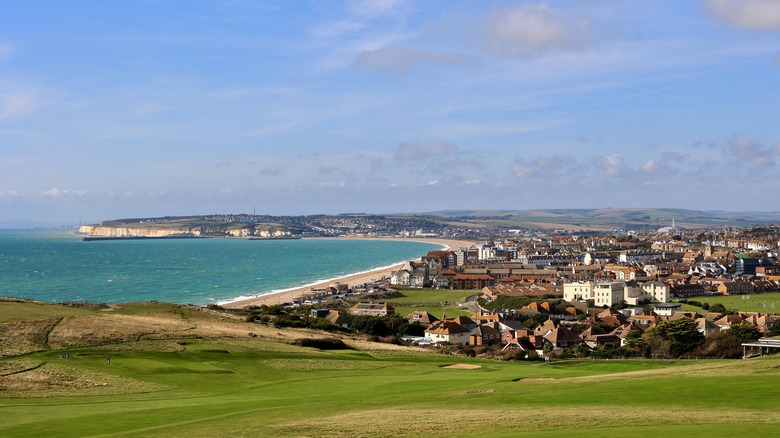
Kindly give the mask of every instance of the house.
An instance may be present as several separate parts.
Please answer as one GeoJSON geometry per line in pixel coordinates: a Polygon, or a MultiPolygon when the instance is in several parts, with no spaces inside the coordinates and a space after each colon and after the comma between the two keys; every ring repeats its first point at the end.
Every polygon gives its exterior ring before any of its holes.
{"type": "Polygon", "coordinates": [[[701,333],[706,337],[718,332],[722,329],[716,324],[703,317],[695,319],[697,326],[697,330],[701,333]]]}
{"type": "Polygon", "coordinates": [[[679,311],[682,305],[678,303],[655,303],[654,306],[654,313],[660,316],[670,316],[674,315],[674,313],[679,311]]]}
{"type": "Polygon", "coordinates": [[[726,315],[719,319],[713,322],[722,330],[730,329],[731,325],[739,323],[744,320],[743,316],[738,314],[734,314],[730,315],[726,315]]]}
{"type": "Polygon", "coordinates": [[[658,317],[654,315],[631,315],[628,319],[630,323],[636,326],[646,328],[658,322],[658,317]]]}
{"type": "Polygon", "coordinates": [[[702,284],[681,284],[672,284],[670,287],[670,292],[673,297],[681,298],[688,297],[698,296],[702,296],[706,294],[706,290],[702,284]]]}
{"type": "Polygon", "coordinates": [[[599,283],[594,286],[593,297],[596,307],[605,306],[610,306],[621,303],[624,299],[624,282],[611,282],[609,283],[599,283]]]}
{"type": "Polygon", "coordinates": [[[458,274],[453,279],[453,288],[461,290],[478,290],[490,286],[494,283],[494,278],[487,274],[458,274]]]}
{"type": "Polygon", "coordinates": [[[670,290],[668,285],[660,281],[655,280],[653,281],[648,281],[641,284],[641,288],[642,288],[647,299],[653,302],[659,302],[664,303],[669,302],[670,290]]]}
{"type": "Polygon", "coordinates": [[[339,326],[345,328],[349,327],[349,325],[352,319],[350,316],[343,313],[337,310],[330,310],[329,314],[324,318],[333,324],[339,326]]]}
{"type": "Polygon", "coordinates": [[[724,295],[741,295],[753,293],[754,289],[752,284],[749,282],[736,280],[738,281],[724,282],[717,286],[717,290],[718,292],[724,295]]]}
{"type": "Polygon", "coordinates": [[[409,286],[411,278],[411,271],[404,269],[400,269],[400,270],[392,272],[390,278],[390,284],[398,286],[409,286]]]}
{"type": "Polygon", "coordinates": [[[432,282],[432,286],[437,289],[448,288],[450,287],[450,277],[447,276],[442,273],[440,273],[433,278],[432,282]]]}
{"type": "Polygon", "coordinates": [[[472,330],[477,327],[477,323],[472,320],[471,318],[464,316],[459,316],[451,320],[469,330],[472,330]]]}
{"type": "Polygon", "coordinates": [[[386,303],[360,302],[350,308],[350,315],[357,316],[365,315],[370,316],[387,316],[395,313],[394,307],[386,303]]]}
{"type": "Polygon", "coordinates": [[[595,349],[603,345],[610,343],[619,346],[621,345],[621,338],[613,332],[607,333],[597,327],[592,326],[581,333],[580,337],[588,347],[595,349]]]}
{"type": "Polygon", "coordinates": [[[490,324],[483,324],[485,325],[478,326],[471,330],[469,340],[469,345],[480,346],[498,345],[501,341],[501,332],[490,324]]]}
{"type": "Polygon", "coordinates": [[[583,301],[594,298],[593,294],[595,285],[593,282],[587,281],[589,282],[577,282],[565,283],[563,287],[563,299],[568,302],[583,301]]]}
{"type": "Polygon", "coordinates": [[[571,347],[584,342],[583,340],[569,329],[565,327],[559,326],[543,336],[545,343],[549,343],[553,348],[555,350],[560,350],[571,347]]]}
{"type": "Polygon", "coordinates": [[[534,334],[538,336],[543,336],[550,332],[559,326],[558,320],[548,319],[543,323],[538,325],[534,330],[534,334]]]}
{"type": "Polygon", "coordinates": [[[627,346],[627,338],[630,332],[637,331],[641,334],[647,329],[639,326],[629,323],[618,327],[609,334],[616,336],[619,340],[619,346],[627,346]]]}
{"type": "Polygon", "coordinates": [[[521,350],[526,352],[530,354],[535,354],[537,347],[537,345],[527,336],[510,339],[501,350],[521,350]]]}
{"type": "Polygon", "coordinates": [[[440,320],[426,311],[415,311],[406,316],[407,321],[411,324],[416,323],[427,327],[440,320]]]}
{"type": "Polygon", "coordinates": [[[469,343],[471,331],[453,321],[444,320],[440,320],[431,325],[428,329],[425,330],[425,339],[432,343],[440,344],[445,343],[456,345],[466,345],[469,343]]]}
{"type": "Polygon", "coordinates": [[[408,285],[412,288],[423,288],[425,284],[427,277],[425,271],[422,269],[416,269],[409,277],[409,281],[408,285]]]}

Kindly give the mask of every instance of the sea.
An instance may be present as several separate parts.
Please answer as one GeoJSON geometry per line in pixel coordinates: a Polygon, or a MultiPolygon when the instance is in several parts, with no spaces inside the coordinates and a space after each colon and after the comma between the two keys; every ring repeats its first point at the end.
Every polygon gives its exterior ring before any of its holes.
{"type": "Polygon", "coordinates": [[[83,301],[111,304],[142,301],[157,301],[199,305],[218,304],[313,284],[318,282],[390,266],[408,260],[417,259],[431,250],[441,249],[441,245],[419,242],[395,240],[349,240],[331,239],[253,240],[234,238],[212,238],[85,241],[74,230],[52,229],[0,229],[0,297],[25,298],[57,303],[83,301]]]}

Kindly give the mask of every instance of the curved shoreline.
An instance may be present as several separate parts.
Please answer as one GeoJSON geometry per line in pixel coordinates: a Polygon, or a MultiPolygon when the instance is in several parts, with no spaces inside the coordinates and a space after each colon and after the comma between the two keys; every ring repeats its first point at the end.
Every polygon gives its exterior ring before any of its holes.
{"type": "MultiPolygon", "coordinates": [[[[252,305],[272,305],[290,302],[309,293],[313,289],[324,288],[336,283],[355,285],[374,282],[379,280],[383,277],[389,277],[393,271],[397,270],[407,261],[403,261],[396,264],[378,268],[368,271],[354,273],[330,279],[322,280],[313,283],[298,287],[265,293],[254,297],[241,297],[220,303],[223,307],[232,308],[241,308],[252,305]]],[[[396,240],[413,241],[440,245],[445,249],[464,247],[470,247],[474,242],[470,241],[440,238],[388,238],[353,236],[329,238],[322,239],[347,240],[396,240]]]]}

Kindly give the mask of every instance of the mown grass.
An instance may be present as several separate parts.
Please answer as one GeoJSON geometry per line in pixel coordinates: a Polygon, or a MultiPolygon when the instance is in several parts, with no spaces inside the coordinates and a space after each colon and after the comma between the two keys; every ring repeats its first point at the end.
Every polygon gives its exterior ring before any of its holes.
{"type": "MultiPolygon", "coordinates": [[[[739,295],[723,296],[710,296],[692,297],[688,299],[702,303],[707,303],[711,305],[718,303],[722,304],[728,310],[750,312],[773,313],[780,313],[780,293],[764,293],[760,294],[739,295]]],[[[696,306],[692,306],[688,304],[683,304],[682,309],[696,311],[700,313],[705,313],[709,311],[696,306]]]]}
{"type": "Polygon", "coordinates": [[[465,302],[466,298],[470,296],[477,295],[478,291],[468,290],[443,290],[421,289],[407,289],[398,291],[406,296],[385,300],[392,303],[456,303],[465,302]]]}
{"type": "Polygon", "coordinates": [[[469,296],[476,295],[478,291],[462,290],[440,290],[418,289],[399,290],[405,297],[395,298],[384,300],[394,305],[396,313],[405,316],[414,311],[426,311],[440,319],[445,313],[448,318],[460,316],[469,316],[473,315],[473,311],[461,306],[469,296]]]}
{"type": "MultiPolygon", "coordinates": [[[[52,436],[213,437],[217,436],[342,437],[430,436],[435,437],[593,436],[719,436],[750,433],[780,434],[780,414],[777,410],[776,382],[780,374],[780,356],[736,361],[647,360],[565,361],[550,364],[484,360],[385,346],[386,350],[321,350],[290,345],[289,339],[301,336],[332,336],[300,330],[287,332],[240,323],[260,335],[256,337],[218,335],[181,339],[141,340],[67,349],[70,359],[61,358],[62,350],[42,351],[0,361],[0,436],[52,436]],[[451,369],[444,366],[461,363],[479,366],[474,369],[451,369]]],[[[157,316],[161,309],[153,308],[141,318],[157,316]]],[[[237,323],[213,321],[233,329],[237,323]]],[[[346,337],[345,342],[362,343],[346,337]]]]}

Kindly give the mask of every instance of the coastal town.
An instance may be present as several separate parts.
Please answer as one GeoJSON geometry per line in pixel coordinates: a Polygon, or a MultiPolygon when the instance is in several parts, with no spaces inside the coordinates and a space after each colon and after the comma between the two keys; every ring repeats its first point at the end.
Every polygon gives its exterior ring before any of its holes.
{"type": "Polygon", "coordinates": [[[771,352],[780,347],[779,342],[761,337],[779,335],[775,305],[748,312],[737,312],[718,305],[710,306],[697,301],[697,297],[740,296],[745,298],[780,290],[780,266],[777,262],[780,229],[777,225],[709,230],[685,230],[673,225],[650,232],[623,231],[597,234],[557,233],[544,237],[487,240],[465,247],[431,251],[420,259],[406,262],[387,277],[369,284],[351,285],[340,283],[310,291],[285,306],[311,308],[311,315],[348,328],[353,317],[391,317],[396,313],[393,305],[380,299],[396,291],[433,289],[474,291],[473,299],[465,304],[473,313],[455,317],[435,316],[425,309],[398,316],[417,328],[404,341],[421,345],[493,348],[502,351],[517,351],[529,357],[555,357],[594,354],[607,348],[614,354],[674,357],[696,354],[707,355],[706,347],[724,357],[747,356],[771,352]],[[671,346],[675,339],[650,339],[668,326],[686,327],[695,339],[683,349],[671,346]],[[738,343],[724,335],[739,333],[738,343]],[[725,342],[732,342],[728,352],[723,352],[725,342]]]}

